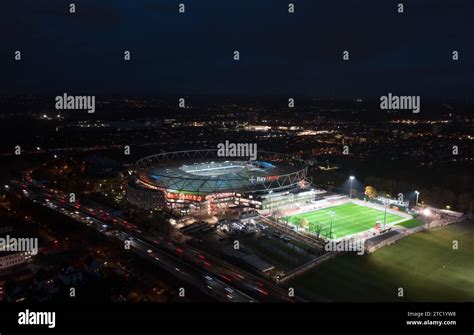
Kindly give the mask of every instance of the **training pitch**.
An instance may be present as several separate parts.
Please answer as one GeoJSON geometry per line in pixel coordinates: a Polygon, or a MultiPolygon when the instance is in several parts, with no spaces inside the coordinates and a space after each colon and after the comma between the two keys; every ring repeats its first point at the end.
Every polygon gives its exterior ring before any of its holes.
{"type": "Polygon", "coordinates": [[[289,287],[293,287],[309,300],[314,301],[404,301],[458,302],[463,301],[474,302],[474,222],[467,222],[429,230],[406,237],[394,244],[381,249],[374,253],[360,256],[354,253],[347,253],[312,269],[288,283],[289,287]],[[399,288],[404,288],[404,297],[399,296],[399,288]],[[456,241],[457,248],[453,247],[456,241]]]}
{"type": "MultiPolygon", "coordinates": [[[[288,222],[296,225],[300,224],[304,217],[308,222],[308,228],[310,232],[316,234],[319,225],[321,226],[320,235],[327,238],[337,239],[365,231],[375,227],[376,223],[380,222],[383,228],[385,214],[384,210],[380,210],[358,205],[354,203],[347,203],[340,205],[326,208],[309,212],[297,214],[286,218],[288,222]],[[331,216],[332,218],[332,237],[331,234],[331,216]]],[[[403,217],[386,212],[386,224],[408,220],[403,217]]]]}

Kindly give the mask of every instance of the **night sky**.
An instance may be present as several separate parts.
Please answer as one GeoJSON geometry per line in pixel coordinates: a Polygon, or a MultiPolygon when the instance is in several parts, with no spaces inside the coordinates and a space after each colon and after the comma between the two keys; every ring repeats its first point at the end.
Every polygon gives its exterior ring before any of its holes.
{"type": "Polygon", "coordinates": [[[474,0],[438,0],[325,0],[237,0],[132,0],[126,1],[70,0],[2,1],[0,12],[0,93],[63,94],[86,94],[207,95],[305,95],[317,97],[376,97],[390,92],[401,95],[419,95],[423,97],[467,99],[474,95],[474,0]],[[132,59],[129,63],[123,60],[123,50],[130,50],[132,59]],[[15,50],[22,50],[22,62],[13,60],[15,50]],[[296,14],[289,14],[287,10],[289,1],[295,4],[296,14]],[[179,2],[186,3],[186,14],[178,14],[179,2]],[[76,3],[77,14],[69,14],[69,2],[76,3]],[[397,5],[401,1],[405,6],[405,14],[397,14],[397,5]],[[454,62],[451,58],[453,49],[459,51],[460,61],[454,62]],[[344,62],[341,55],[344,50],[350,51],[350,61],[344,62]],[[233,61],[233,50],[240,51],[241,61],[233,61]]]}

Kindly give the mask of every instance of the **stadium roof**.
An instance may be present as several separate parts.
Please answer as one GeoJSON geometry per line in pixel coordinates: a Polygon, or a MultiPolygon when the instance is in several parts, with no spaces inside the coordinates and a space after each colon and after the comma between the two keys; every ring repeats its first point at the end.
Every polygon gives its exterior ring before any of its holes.
{"type": "Polygon", "coordinates": [[[232,192],[258,191],[285,188],[295,186],[306,177],[306,167],[287,164],[283,162],[274,162],[261,160],[257,161],[235,160],[229,160],[213,156],[206,155],[202,157],[177,156],[174,160],[163,160],[148,158],[145,164],[141,162],[138,166],[137,172],[139,180],[152,187],[163,188],[171,192],[202,194],[232,192]]]}

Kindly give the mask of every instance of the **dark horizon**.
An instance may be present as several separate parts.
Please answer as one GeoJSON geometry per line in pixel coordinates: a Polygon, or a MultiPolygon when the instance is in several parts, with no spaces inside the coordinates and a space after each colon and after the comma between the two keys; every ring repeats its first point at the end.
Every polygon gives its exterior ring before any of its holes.
{"type": "Polygon", "coordinates": [[[474,47],[472,43],[473,21],[468,19],[474,12],[474,3],[465,1],[417,1],[405,3],[404,14],[397,14],[397,2],[353,1],[331,3],[294,1],[296,13],[288,14],[288,1],[266,0],[257,2],[221,3],[205,0],[198,3],[186,2],[186,13],[178,14],[178,2],[140,0],[132,3],[124,1],[108,1],[98,4],[88,0],[76,4],[76,14],[69,14],[69,3],[57,1],[16,1],[3,5],[4,40],[0,49],[0,92],[11,94],[42,94],[137,95],[187,95],[298,96],[348,98],[378,97],[389,92],[400,95],[419,95],[424,99],[467,101],[474,91],[474,47]],[[13,60],[15,50],[22,50],[22,61],[13,60]],[[124,49],[131,51],[131,60],[127,63],[123,58],[124,49]],[[350,61],[342,61],[343,50],[350,51],[350,61]],[[233,50],[240,51],[241,60],[233,61],[233,50]],[[459,51],[459,60],[452,61],[452,50],[459,51]]]}
{"type": "MultiPolygon", "coordinates": [[[[279,101],[284,105],[288,104],[288,99],[293,98],[295,103],[300,102],[308,103],[309,102],[340,102],[345,103],[349,102],[353,103],[360,102],[360,103],[379,104],[381,97],[388,94],[397,95],[396,92],[382,92],[381,95],[371,95],[363,96],[359,95],[342,97],[318,95],[303,95],[299,94],[289,95],[283,95],[279,94],[271,95],[249,94],[186,94],[182,95],[174,94],[142,94],[138,93],[134,94],[114,93],[94,94],[98,102],[101,99],[126,99],[133,98],[146,100],[147,99],[168,101],[169,102],[184,98],[198,103],[205,102],[209,104],[228,102],[231,103],[246,103],[250,101],[257,103],[265,103],[269,102],[274,103],[279,101]]],[[[39,99],[53,99],[57,96],[61,96],[66,93],[69,96],[82,96],[89,95],[87,91],[83,90],[78,91],[49,93],[36,93],[14,92],[0,94],[0,100],[14,100],[29,97],[39,99]]],[[[474,97],[441,97],[421,96],[421,101],[426,104],[435,105],[450,103],[461,105],[469,105],[474,103],[474,97]]]]}

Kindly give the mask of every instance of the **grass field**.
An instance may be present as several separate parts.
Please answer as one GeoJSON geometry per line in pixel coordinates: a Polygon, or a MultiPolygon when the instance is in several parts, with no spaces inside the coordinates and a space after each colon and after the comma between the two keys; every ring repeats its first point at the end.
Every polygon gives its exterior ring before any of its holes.
{"type": "MultiPolygon", "coordinates": [[[[303,218],[307,219],[309,223],[315,223],[324,225],[320,234],[325,237],[330,237],[330,231],[331,213],[334,213],[332,220],[332,238],[336,239],[364,231],[374,227],[377,221],[384,222],[384,211],[362,206],[352,203],[344,204],[315,211],[303,213],[288,217],[288,222],[296,224],[303,218]]],[[[401,216],[398,216],[387,212],[386,221],[387,224],[405,219],[401,216]]]]}
{"type": "Polygon", "coordinates": [[[474,301],[474,221],[430,230],[412,235],[401,240],[390,246],[385,247],[372,254],[361,256],[353,254],[345,254],[309,271],[287,283],[303,296],[315,301],[441,301],[474,301]],[[399,298],[396,292],[401,286],[404,290],[404,298],[399,298]],[[458,241],[458,250],[453,249],[454,240],[458,241]]]}

